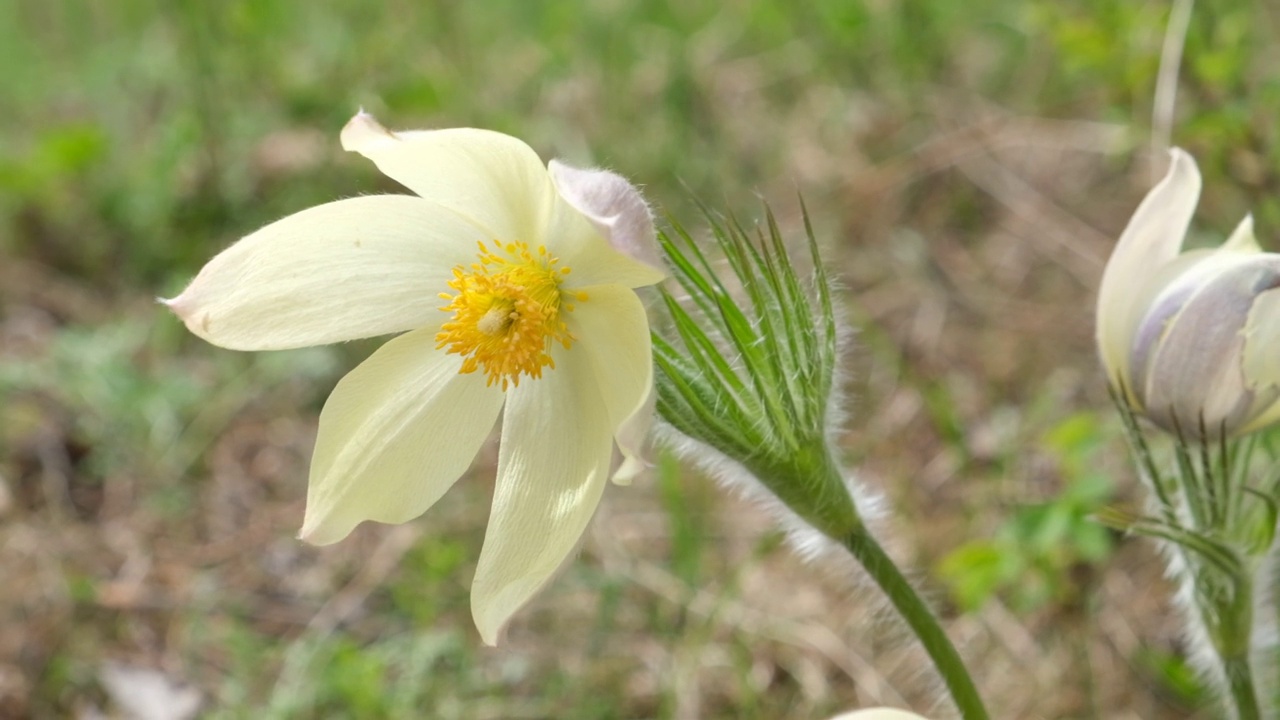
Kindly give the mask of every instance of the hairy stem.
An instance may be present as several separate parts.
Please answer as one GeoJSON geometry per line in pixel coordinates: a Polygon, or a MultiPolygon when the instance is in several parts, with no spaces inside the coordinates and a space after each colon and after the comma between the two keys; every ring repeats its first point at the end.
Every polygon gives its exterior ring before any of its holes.
{"type": "Polygon", "coordinates": [[[1235,707],[1237,720],[1258,720],[1261,716],[1259,705],[1250,667],[1247,657],[1235,656],[1225,656],[1221,658],[1231,701],[1235,707]]]}
{"type": "Polygon", "coordinates": [[[892,604],[920,641],[944,681],[953,700],[965,720],[987,720],[989,716],[974,684],[958,653],[938,622],[936,617],[884,550],[864,527],[851,532],[843,538],[843,543],[887,596],[892,604]]]}

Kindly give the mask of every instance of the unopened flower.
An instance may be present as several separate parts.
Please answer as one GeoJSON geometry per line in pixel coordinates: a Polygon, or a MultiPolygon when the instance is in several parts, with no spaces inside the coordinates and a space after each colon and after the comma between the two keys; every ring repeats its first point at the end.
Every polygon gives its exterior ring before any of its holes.
{"type": "Polygon", "coordinates": [[[625,458],[612,479],[625,483],[643,467],[638,453],[650,420],[652,373],[650,339],[645,310],[633,289],[660,281],[662,272],[613,248],[653,244],[653,224],[638,191],[612,172],[576,170],[553,161],[548,168],[524,142],[499,133],[473,129],[391,132],[362,112],[341,131],[342,146],[365,156],[418,196],[380,195],[335,201],[286,217],[246,237],[210,261],[179,296],[165,302],[195,334],[219,346],[241,350],[287,349],[401,332],[338,383],[321,414],[301,537],[316,544],[336,543],[364,520],[401,523],[425,512],[466,470],[502,411],[502,435],[490,522],[473,584],[472,609],[483,640],[493,645],[508,619],[546,583],[573,550],[597,505],[610,470],[615,441],[625,458]]]}
{"type": "MultiPolygon", "coordinates": [[[[796,268],[778,223],[766,204],[764,221],[751,232],[732,217],[722,218],[704,207],[713,243],[705,250],[674,220],[671,233],[658,236],[680,294],[662,291],[666,325],[654,341],[658,413],[665,422],[659,439],[725,484],[765,504],[786,529],[790,541],[803,556],[813,559],[835,552],[860,564],[919,638],[963,717],[984,720],[989,716],[961,659],[929,608],[872,534],[877,502],[840,463],[837,437],[842,418],[843,389],[838,374],[840,333],[833,295],[807,211],[801,203],[811,271],[807,278],[796,268]]],[[[904,711],[881,709],[854,713],[858,720],[924,720],[904,711]]]]}
{"type": "Polygon", "coordinates": [[[754,235],[732,218],[724,219],[707,212],[715,249],[727,261],[720,272],[678,222],[658,237],[685,299],[663,290],[666,328],[656,339],[657,411],[666,423],[660,436],[666,444],[695,462],[724,483],[748,491],[767,490],[759,496],[776,509],[774,498],[801,522],[792,526],[790,514],[782,513],[788,525],[798,528],[797,545],[813,548],[811,530],[839,542],[866,530],[855,499],[858,488],[838,464],[833,440],[841,419],[841,385],[837,380],[837,324],[830,287],[806,213],[805,224],[813,275],[804,279],[792,262],[778,225],[766,205],[767,219],[754,235]]]}
{"type": "Polygon", "coordinates": [[[1123,233],[1104,271],[1097,307],[1097,342],[1110,384],[1131,408],[1164,428],[1190,439],[1238,435],[1256,430],[1280,418],[1280,260],[1279,254],[1262,252],[1253,235],[1252,218],[1246,217],[1222,247],[1180,252],[1202,186],[1195,161],[1184,151],[1174,148],[1168,174],[1144,199],[1123,233]]]}

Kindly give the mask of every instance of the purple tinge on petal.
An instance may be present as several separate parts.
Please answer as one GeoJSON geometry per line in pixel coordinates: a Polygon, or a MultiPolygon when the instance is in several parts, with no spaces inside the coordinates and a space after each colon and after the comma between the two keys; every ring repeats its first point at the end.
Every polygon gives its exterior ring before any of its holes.
{"type": "Polygon", "coordinates": [[[1171,289],[1157,298],[1140,323],[1135,333],[1130,352],[1130,362],[1132,387],[1126,389],[1146,405],[1145,397],[1151,362],[1165,336],[1168,323],[1179,313],[1190,298],[1199,288],[1190,284],[1183,284],[1171,289]]]}
{"type": "Polygon", "coordinates": [[[650,210],[637,188],[621,176],[610,171],[597,169],[579,169],[552,159],[548,168],[558,191],[562,198],[588,219],[616,250],[654,267],[663,267],[656,247],[654,226],[650,210]]]}
{"type": "Polygon", "coordinates": [[[1220,273],[1188,295],[1162,297],[1144,320],[1134,349],[1135,377],[1143,379],[1139,385],[1147,415],[1157,424],[1191,437],[1229,433],[1251,420],[1259,401],[1243,374],[1244,329],[1256,296],[1280,282],[1280,271],[1266,264],[1246,263],[1220,273]],[[1140,341],[1154,330],[1155,336],[1148,338],[1151,352],[1140,352],[1145,345],[1140,341]]]}

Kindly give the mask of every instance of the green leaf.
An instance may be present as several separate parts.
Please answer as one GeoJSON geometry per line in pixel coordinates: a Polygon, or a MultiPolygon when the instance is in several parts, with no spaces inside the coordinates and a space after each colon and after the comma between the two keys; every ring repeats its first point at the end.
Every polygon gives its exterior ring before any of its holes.
{"type": "Polygon", "coordinates": [[[947,585],[954,600],[967,613],[978,609],[1010,580],[1018,576],[1021,565],[1016,557],[997,544],[989,541],[973,541],[964,544],[946,555],[937,566],[938,574],[947,585]]]}
{"type": "Polygon", "coordinates": [[[1259,511],[1256,516],[1242,523],[1242,537],[1252,555],[1261,555],[1270,549],[1275,537],[1277,521],[1280,517],[1280,508],[1274,498],[1245,485],[1241,490],[1258,501],[1259,511]]]}

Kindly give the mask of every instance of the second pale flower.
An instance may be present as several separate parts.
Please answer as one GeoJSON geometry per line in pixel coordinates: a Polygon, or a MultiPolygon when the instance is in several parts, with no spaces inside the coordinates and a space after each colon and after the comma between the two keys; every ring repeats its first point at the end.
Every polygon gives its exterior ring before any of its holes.
{"type": "Polygon", "coordinates": [[[1262,252],[1254,237],[1251,218],[1246,218],[1223,245],[1215,249],[1181,250],[1201,189],[1201,177],[1192,156],[1175,147],[1167,175],[1143,200],[1118,242],[1104,272],[1097,306],[1097,343],[1110,383],[1134,411],[1187,439],[1217,438],[1251,432],[1280,418],[1280,255],[1262,252]]]}

